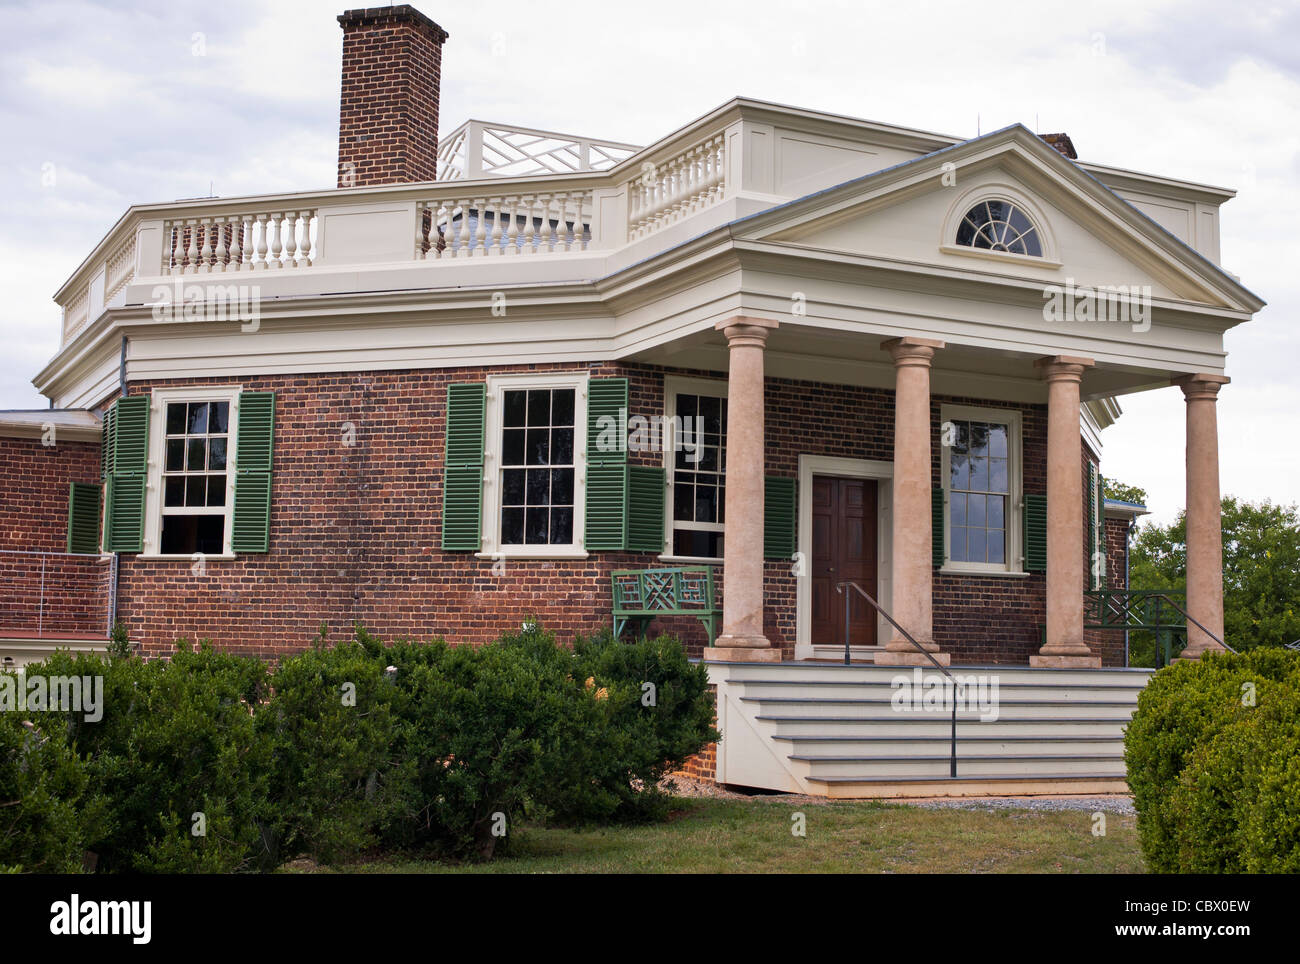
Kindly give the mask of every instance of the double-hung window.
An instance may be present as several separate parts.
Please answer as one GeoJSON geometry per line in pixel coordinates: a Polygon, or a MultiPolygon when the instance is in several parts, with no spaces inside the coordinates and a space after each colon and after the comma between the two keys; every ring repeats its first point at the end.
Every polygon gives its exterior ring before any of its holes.
{"type": "Polygon", "coordinates": [[[946,504],[946,525],[945,568],[973,572],[1022,572],[1020,521],[1021,478],[1020,473],[1021,423],[1018,411],[952,406],[941,407],[941,472],[946,504]]]}
{"type": "Polygon", "coordinates": [[[724,546],[727,392],[726,382],[669,376],[665,378],[666,413],[676,439],[665,447],[671,489],[668,542],[671,557],[690,559],[722,559],[724,546]]]}
{"type": "Polygon", "coordinates": [[[582,473],[586,420],[586,374],[521,376],[492,376],[488,381],[487,453],[483,544],[487,554],[552,556],[582,553],[583,486],[582,473]]]}

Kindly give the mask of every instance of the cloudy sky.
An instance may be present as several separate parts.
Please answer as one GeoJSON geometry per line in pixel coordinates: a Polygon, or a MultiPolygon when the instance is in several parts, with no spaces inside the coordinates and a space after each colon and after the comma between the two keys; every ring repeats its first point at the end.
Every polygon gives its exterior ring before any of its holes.
{"type": "MultiPolygon", "coordinates": [[[[1300,13],[1289,3],[1034,0],[1027,3],[784,2],[703,0],[686,6],[582,0],[553,4],[510,0],[464,3],[423,1],[415,4],[450,32],[443,63],[442,130],[471,116],[645,144],[738,94],[962,136],[1019,122],[1039,131],[1068,131],[1084,160],[1236,188],[1240,194],[1222,209],[1222,263],[1271,304],[1256,319],[1228,335],[1230,384],[1220,400],[1223,490],[1245,498],[1300,502],[1296,431],[1300,309],[1300,13]]],[[[0,36],[0,124],[8,136],[0,160],[0,340],[0,408],[45,407],[29,380],[57,349],[59,315],[51,296],[130,203],[330,187],[335,180],[341,0],[133,0],[129,2],[2,1],[6,28],[0,36]]],[[[1183,402],[1175,388],[1122,399],[1126,415],[1106,433],[1105,474],[1147,488],[1157,518],[1169,519],[1183,503],[1183,402]]]]}

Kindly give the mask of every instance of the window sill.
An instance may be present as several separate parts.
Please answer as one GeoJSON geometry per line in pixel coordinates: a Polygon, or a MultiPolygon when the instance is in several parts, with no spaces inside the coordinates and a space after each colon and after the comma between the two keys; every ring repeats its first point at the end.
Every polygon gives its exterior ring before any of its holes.
{"type": "Polygon", "coordinates": [[[557,547],[545,550],[539,549],[535,550],[484,552],[475,553],[475,558],[487,561],[493,561],[504,560],[508,561],[585,560],[590,556],[585,549],[575,547],[573,548],[557,547]]]}
{"type": "Polygon", "coordinates": [[[724,560],[720,558],[710,557],[692,557],[663,554],[657,557],[659,561],[667,563],[686,565],[700,565],[721,566],[724,560]]]}
{"type": "Polygon", "coordinates": [[[123,553],[123,555],[132,555],[137,559],[149,561],[181,561],[193,563],[199,560],[194,557],[198,555],[203,561],[230,561],[240,558],[234,553],[213,554],[175,554],[141,553],[129,554],[123,553]]]}
{"type": "Polygon", "coordinates": [[[957,567],[946,565],[938,570],[940,574],[964,576],[1001,578],[1026,578],[1034,574],[1026,571],[994,570],[957,567]]]}

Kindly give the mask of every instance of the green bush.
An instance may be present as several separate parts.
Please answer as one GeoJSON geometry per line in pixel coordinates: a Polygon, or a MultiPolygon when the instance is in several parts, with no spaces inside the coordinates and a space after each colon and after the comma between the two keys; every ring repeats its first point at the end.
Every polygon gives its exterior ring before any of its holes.
{"type": "Polygon", "coordinates": [[[28,674],[99,676],[104,678],[104,713],[100,722],[88,722],[79,713],[47,712],[35,720],[44,733],[63,725],[75,750],[86,758],[92,783],[105,798],[110,812],[103,831],[88,842],[101,870],[145,872],[227,872],[257,868],[270,858],[262,830],[268,815],[269,741],[256,731],[253,713],[266,689],[266,670],[259,661],[216,651],[206,643],[194,650],[183,640],[173,658],[145,662],[136,658],[101,659],[90,655],[56,654],[44,663],[27,669],[28,674]]]}
{"type": "Polygon", "coordinates": [[[690,664],[678,639],[664,636],[623,644],[607,632],[591,638],[576,638],[572,653],[572,675],[598,696],[596,732],[570,755],[567,768],[569,779],[552,782],[543,798],[558,819],[569,821],[637,821],[663,817],[670,798],[659,786],[664,775],[680,767],[684,760],[719,738],[713,726],[714,707],[704,666],[690,664]]]}
{"type": "Polygon", "coordinates": [[[1240,654],[1210,654],[1195,662],[1178,663],[1156,674],[1141,695],[1125,739],[1129,781],[1138,814],[1139,839],[1149,868],[1158,872],[1232,872],[1247,869],[1277,869],[1300,861],[1296,788],[1300,778],[1295,765],[1300,753],[1300,727],[1295,710],[1300,697],[1300,657],[1281,649],[1263,648],[1240,654]]]}
{"type": "Polygon", "coordinates": [[[274,759],[270,782],[272,840],[277,853],[286,857],[305,852],[328,863],[355,856],[375,843],[379,828],[400,812],[415,768],[399,757],[401,717],[395,710],[396,687],[384,675],[385,662],[354,639],[331,647],[321,644],[282,659],[271,678],[272,697],[256,714],[257,729],[269,739],[274,759]]]}
{"type": "MultiPolygon", "coordinates": [[[[67,742],[66,727],[59,724],[42,731],[23,719],[26,715],[15,710],[0,712],[0,872],[69,873],[80,872],[88,842],[99,833],[106,812],[105,801],[93,787],[87,766],[67,742]]],[[[5,674],[17,686],[23,684],[23,677],[5,674]]]]}

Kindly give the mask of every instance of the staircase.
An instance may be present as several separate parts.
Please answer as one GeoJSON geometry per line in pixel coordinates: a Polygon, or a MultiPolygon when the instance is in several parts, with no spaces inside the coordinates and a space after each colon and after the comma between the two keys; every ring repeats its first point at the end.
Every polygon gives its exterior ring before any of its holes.
{"type": "Polygon", "coordinates": [[[959,708],[957,715],[957,778],[950,776],[951,702],[905,710],[894,705],[897,677],[922,681],[921,692],[947,680],[931,667],[918,676],[910,668],[798,662],[708,664],[709,675],[718,692],[718,726],[724,736],[717,749],[717,781],[723,783],[832,797],[896,797],[1127,792],[1122,732],[1152,671],[1136,669],[1042,669],[1019,666],[950,666],[957,680],[982,680],[988,698],[996,681],[996,700],[984,708],[959,708]]]}

